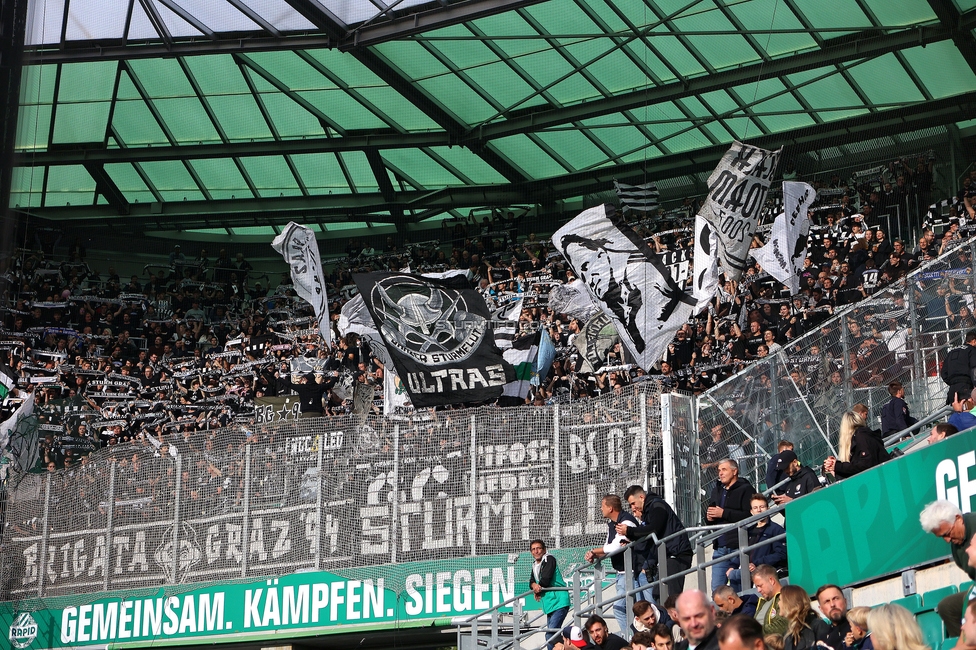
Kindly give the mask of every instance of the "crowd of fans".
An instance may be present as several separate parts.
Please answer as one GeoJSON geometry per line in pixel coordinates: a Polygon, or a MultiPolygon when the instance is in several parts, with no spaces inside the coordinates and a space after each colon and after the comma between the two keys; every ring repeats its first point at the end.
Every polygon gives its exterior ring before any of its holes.
{"type": "MultiPolygon", "coordinates": [[[[252,419],[255,399],[312,391],[313,412],[328,415],[352,411],[357,384],[373,390],[365,410],[382,413],[384,366],[361,337],[337,329],[341,307],[355,292],[352,273],[409,268],[416,273],[463,269],[494,308],[521,297],[520,333],[546,330],[557,351],[551,371],[532,390],[526,402],[537,405],[599,396],[637,381],[659,380],[664,388],[702,391],[827,321],[836,309],[870,295],[930,259],[970,232],[974,219],[975,171],[957,197],[933,206],[925,222],[917,215],[918,244],[890,239],[879,214],[932,192],[931,161],[920,158],[913,172],[907,163],[880,171],[872,183],[847,184],[838,177],[812,182],[818,191],[801,290],[794,296],[754,263],[739,282],[725,282],[709,309],[679,330],[659,366],[647,373],[630,362],[618,341],[609,341],[596,365],[577,346],[593,305],[558,313],[549,307],[549,293],[574,281],[573,273],[545,239],[525,231],[524,219],[504,210],[449,225],[444,240],[398,247],[390,237],[381,251],[362,241],[349,241],[346,258],[326,267],[334,345],[323,347],[308,305],[298,297],[285,274],[273,289],[242,255],[221,250],[215,261],[202,248],[193,259],[175,245],[166,264],[123,280],[111,266],[104,274],[88,266],[84,248],[75,239],[64,256],[46,245],[47,252],[23,250],[8,273],[0,336],[0,358],[16,371],[21,389],[33,391],[42,422],[45,468],[69,466],[93,449],[150,434],[156,441],[252,419]],[[318,376],[292,381],[311,367],[318,376]]],[[[692,263],[692,220],[699,206],[692,198],[673,209],[631,218],[633,228],[665,259],[678,279],[687,279],[692,263]]],[[[876,369],[907,359],[906,314],[897,310],[851,333],[858,349],[853,384],[885,385],[876,369]]],[[[923,317],[949,319],[960,328],[976,324],[972,305],[965,300],[969,278],[943,279],[945,302],[928,305],[923,317]]],[[[796,359],[797,381],[810,391],[825,395],[839,383],[838,362],[824,362],[823,350],[796,359]]]]}

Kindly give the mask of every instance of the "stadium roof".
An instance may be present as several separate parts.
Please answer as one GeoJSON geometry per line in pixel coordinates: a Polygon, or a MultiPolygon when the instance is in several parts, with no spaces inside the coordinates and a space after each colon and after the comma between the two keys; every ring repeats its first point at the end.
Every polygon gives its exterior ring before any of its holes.
{"type": "Polygon", "coordinates": [[[563,202],[610,189],[612,179],[635,182],[685,177],[698,184],[734,137],[769,147],[825,148],[936,127],[967,126],[976,116],[976,0],[440,0],[435,2],[364,0],[35,0],[31,2],[11,205],[30,214],[82,227],[105,227],[135,232],[184,230],[202,233],[268,234],[288,220],[316,223],[327,234],[359,225],[432,223],[479,207],[536,204],[555,212],[563,202]]]}

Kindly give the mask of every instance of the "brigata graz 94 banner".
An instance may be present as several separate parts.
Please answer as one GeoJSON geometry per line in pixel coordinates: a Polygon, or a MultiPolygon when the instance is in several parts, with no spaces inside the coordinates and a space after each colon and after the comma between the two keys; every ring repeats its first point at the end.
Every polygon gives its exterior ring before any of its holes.
{"type": "Polygon", "coordinates": [[[843,585],[866,580],[946,556],[950,550],[947,543],[920,528],[919,513],[929,503],[938,499],[947,499],[959,505],[963,512],[972,512],[976,507],[976,480],[970,476],[976,463],[976,430],[970,430],[846,479],[835,485],[790,503],[786,511],[790,580],[812,593],[822,584],[831,583],[843,585]]]}
{"type": "MultiPolygon", "coordinates": [[[[498,555],[443,562],[424,562],[346,571],[342,575],[326,572],[297,573],[246,583],[225,583],[188,590],[184,587],[164,588],[155,593],[121,592],[69,598],[53,598],[0,604],[1,637],[20,650],[110,645],[114,647],[178,644],[176,643],[257,640],[286,633],[290,636],[316,635],[357,629],[406,627],[421,621],[470,615],[497,605],[527,590],[532,556],[523,551],[516,556],[498,555]]],[[[563,569],[581,560],[584,548],[556,552],[563,569]]],[[[532,598],[525,600],[524,609],[539,609],[539,604],[532,598]]]]}

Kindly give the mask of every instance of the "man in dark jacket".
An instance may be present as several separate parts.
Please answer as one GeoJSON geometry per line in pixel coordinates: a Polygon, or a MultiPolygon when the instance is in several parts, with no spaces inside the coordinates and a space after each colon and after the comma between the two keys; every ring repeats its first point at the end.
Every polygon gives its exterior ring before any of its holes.
{"type": "Polygon", "coordinates": [[[783,488],[783,494],[772,498],[778,504],[783,504],[810,493],[822,487],[814,471],[810,468],[801,465],[794,451],[784,451],[780,456],[779,462],[790,480],[783,488]]]}
{"type": "Polygon", "coordinates": [[[968,396],[974,387],[973,380],[973,370],[976,366],[976,330],[972,330],[966,333],[965,345],[951,349],[946,356],[941,369],[940,376],[949,388],[946,400],[946,405],[952,404],[955,394],[968,396]]]}
{"type": "MultiPolygon", "coordinates": [[[[584,557],[587,562],[593,562],[600,561],[604,556],[620,549],[628,541],[626,537],[617,533],[616,529],[618,525],[624,525],[628,527],[636,527],[637,521],[634,517],[627,513],[622,512],[622,502],[619,496],[611,494],[606,494],[601,501],[601,513],[607,521],[608,531],[606,542],[603,546],[592,549],[586,552],[584,557]]],[[[617,553],[611,556],[611,563],[616,573],[616,592],[619,597],[627,592],[626,584],[625,562],[623,553],[617,553]]],[[[618,629],[627,630],[629,623],[626,616],[626,600],[622,598],[615,601],[613,605],[614,615],[618,623],[618,629]]]]}
{"type": "MultiPolygon", "coordinates": [[[[750,499],[756,491],[748,481],[739,477],[738,464],[733,459],[723,459],[718,466],[719,478],[712,491],[706,514],[709,525],[719,525],[737,522],[750,516],[750,499]]],[[[739,566],[738,556],[732,556],[712,566],[711,587],[713,591],[728,582],[727,570],[739,566]]],[[[738,546],[738,534],[733,530],[717,538],[714,545],[713,560],[735,553],[738,546]]]]}
{"type": "MultiPolygon", "coordinates": [[[[771,488],[788,477],[781,466],[779,461],[781,454],[787,451],[792,451],[794,447],[793,443],[785,439],[778,442],[777,449],[777,454],[771,456],[767,464],[766,478],[765,479],[767,489],[771,488]]],[[[774,495],[782,494],[784,487],[779,487],[771,493],[774,495]]]]}
{"type": "Polygon", "coordinates": [[[881,413],[882,429],[882,435],[886,437],[903,430],[917,423],[917,419],[910,415],[908,406],[904,399],[905,393],[904,388],[900,382],[890,382],[887,388],[891,399],[883,408],[881,413]]]}
{"type": "MultiPolygon", "coordinates": [[[[953,503],[944,499],[928,504],[919,515],[922,529],[943,539],[950,544],[950,554],[955,564],[968,574],[970,578],[976,580],[976,569],[969,565],[969,558],[966,552],[966,547],[976,534],[976,513],[964,513],[953,503]]],[[[948,637],[959,636],[962,616],[968,593],[951,594],[938,603],[936,609],[945,624],[948,637]]]]}
{"type": "Polygon", "coordinates": [[[714,607],[703,592],[696,590],[692,590],[681,593],[676,602],[676,607],[678,618],[678,623],[685,635],[685,639],[675,645],[675,650],[719,650],[714,607]]]}
{"type": "MultiPolygon", "coordinates": [[[[748,530],[748,542],[750,547],[755,547],[749,553],[749,569],[751,573],[757,566],[768,565],[776,569],[778,575],[785,575],[787,566],[787,551],[785,539],[780,539],[757,547],[762,542],[785,534],[784,528],[767,517],[753,524],[748,530]]],[[[757,492],[750,499],[750,515],[755,516],[765,512],[769,507],[765,496],[757,492]]],[[[736,592],[741,591],[741,575],[738,563],[726,572],[730,585],[736,592]]]]}
{"type": "MultiPolygon", "coordinates": [[[[633,485],[626,490],[624,496],[632,511],[638,518],[638,526],[633,528],[619,523],[615,531],[631,540],[640,539],[654,532],[659,540],[675,535],[665,543],[667,558],[666,575],[670,576],[690,568],[693,556],[693,550],[687,534],[678,534],[685,530],[685,526],[669,504],[656,493],[647,494],[641,485],[633,485]]],[[[635,570],[639,572],[637,584],[647,584],[657,578],[659,559],[657,547],[649,540],[635,548],[635,570]]],[[[666,581],[667,595],[679,595],[683,590],[684,576],[666,581]]],[[[658,585],[652,589],[653,601],[663,602],[658,585]]]]}

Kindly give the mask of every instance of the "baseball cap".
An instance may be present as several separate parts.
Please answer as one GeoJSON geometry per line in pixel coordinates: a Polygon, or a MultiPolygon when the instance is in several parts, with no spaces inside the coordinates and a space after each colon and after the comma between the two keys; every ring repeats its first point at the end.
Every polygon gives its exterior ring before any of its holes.
{"type": "Polygon", "coordinates": [[[785,450],[779,454],[776,466],[777,470],[782,470],[788,467],[794,461],[798,459],[794,451],[790,450],[785,450]]]}
{"type": "Polygon", "coordinates": [[[569,628],[568,640],[570,644],[576,647],[581,648],[585,647],[588,644],[580,627],[574,625],[569,628]]]}

